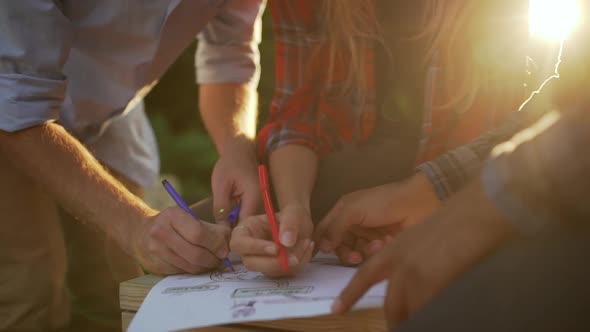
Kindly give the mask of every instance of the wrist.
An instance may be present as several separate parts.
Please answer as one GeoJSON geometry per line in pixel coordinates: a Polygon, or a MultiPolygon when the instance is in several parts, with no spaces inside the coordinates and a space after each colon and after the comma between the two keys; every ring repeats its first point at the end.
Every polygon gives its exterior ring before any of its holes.
{"type": "Polygon", "coordinates": [[[255,156],[255,138],[245,134],[235,134],[220,140],[216,145],[218,153],[221,157],[227,155],[231,155],[237,153],[247,153],[255,156]]]}
{"type": "Polygon", "coordinates": [[[151,224],[154,217],[158,215],[158,211],[151,208],[146,205],[142,206],[135,206],[128,217],[118,223],[119,225],[118,229],[111,228],[116,231],[110,234],[109,234],[128,254],[138,258],[138,247],[142,239],[143,239],[148,235],[143,231],[149,229],[149,228],[145,226],[151,224]]]}
{"type": "Polygon", "coordinates": [[[305,201],[303,200],[299,201],[290,201],[283,205],[281,205],[281,211],[284,210],[292,210],[290,209],[302,211],[307,214],[311,216],[311,211],[310,207],[309,200],[305,201]]]}

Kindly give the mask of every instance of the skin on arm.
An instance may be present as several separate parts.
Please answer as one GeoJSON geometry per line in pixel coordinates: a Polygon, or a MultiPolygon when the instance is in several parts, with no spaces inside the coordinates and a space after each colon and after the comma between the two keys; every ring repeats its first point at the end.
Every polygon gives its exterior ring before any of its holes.
{"type": "Polygon", "coordinates": [[[214,142],[220,157],[214,167],[211,180],[213,195],[213,205],[216,219],[224,219],[239,198],[241,204],[241,211],[240,215],[242,218],[260,212],[261,203],[257,172],[257,159],[255,149],[255,140],[257,109],[257,93],[252,85],[236,83],[209,83],[200,85],[199,90],[201,115],[208,131],[214,142]]]}
{"type": "Polygon", "coordinates": [[[195,222],[191,217],[179,208],[172,208],[159,212],[152,209],[132,194],[104,169],[91,153],[62,127],[56,124],[49,123],[13,133],[0,131],[0,153],[10,156],[10,160],[25,174],[41,185],[60,204],[73,215],[96,225],[108,236],[114,239],[127,252],[135,257],[147,269],[156,274],[171,274],[183,272],[195,273],[218,266],[220,259],[228,255],[227,240],[229,233],[229,228],[218,225],[210,225],[195,222]]]}

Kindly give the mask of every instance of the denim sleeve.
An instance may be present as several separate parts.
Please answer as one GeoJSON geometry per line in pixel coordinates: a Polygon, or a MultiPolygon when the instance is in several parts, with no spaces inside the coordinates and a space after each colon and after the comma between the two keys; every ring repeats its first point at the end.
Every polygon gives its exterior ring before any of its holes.
{"type": "Polygon", "coordinates": [[[198,36],[199,41],[195,59],[197,83],[224,83],[228,82],[239,83],[246,83],[257,86],[260,75],[260,56],[258,46],[261,40],[261,16],[265,6],[265,0],[228,0],[227,4],[213,19],[198,36]]]}
{"type": "Polygon", "coordinates": [[[66,79],[61,71],[68,55],[70,42],[68,19],[64,15],[56,2],[49,0],[0,1],[0,130],[11,132],[16,131],[58,119],[60,108],[66,92],[66,79]]]}

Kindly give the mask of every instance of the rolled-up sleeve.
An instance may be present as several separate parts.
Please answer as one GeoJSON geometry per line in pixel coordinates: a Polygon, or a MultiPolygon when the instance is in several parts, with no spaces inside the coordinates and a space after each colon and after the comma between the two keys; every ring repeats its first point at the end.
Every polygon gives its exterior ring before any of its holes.
{"type": "Polygon", "coordinates": [[[197,83],[247,83],[254,86],[258,84],[260,73],[260,56],[258,46],[261,40],[261,16],[265,6],[265,0],[228,0],[228,2],[198,36],[199,41],[195,61],[197,83]]]}
{"type": "Polygon", "coordinates": [[[0,1],[0,130],[12,132],[31,127],[40,124],[57,120],[59,116],[59,111],[66,92],[66,82],[62,69],[68,55],[70,44],[69,21],[63,14],[60,8],[54,1],[46,0],[21,0],[17,1],[0,1]]]}

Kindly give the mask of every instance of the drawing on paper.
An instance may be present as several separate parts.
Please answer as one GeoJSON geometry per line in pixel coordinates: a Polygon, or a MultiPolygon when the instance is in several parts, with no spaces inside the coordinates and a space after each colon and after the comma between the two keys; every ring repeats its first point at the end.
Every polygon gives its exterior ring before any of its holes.
{"type": "Polygon", "coordinates": [[[284,279],[276,279],[267,277],[262,274],[258,272],[251,272],[247,270],[244,266],[237,266],[235,273],[227,270],[211,272],[210,276],[210,280],[218,282],[266,282],[275,283],[277,287],[285,287],[289,285],[288,280],[284,279]]]}
{"type": "Polygon", "coordinates": [[[313,286],[288,286],[286,287],[276,287],[272,288],[268,287],[264,288],[239,288],[234,291],[231,296],[233,298],[249,298],[254,297],[277,296],[290,296],[296,294],[308,294],[313,290],[313,286]]]}
{"type": "Polygon", "coordinates": [[[234,302],[234,304],[231,309],[232,311],[232,316],[234,319],[239,318],[245,318],[254,315],[256,312],[256,308],[253,306],[257,303],[254,299],[246,302],[234,302]]]}
{"type": "Polygon", "coordinates": [[[209,291],[215,290],[220,287],[218,286],[220,285],[212,284],[204,284],[206,285],[201,285],[182,287],[171,287],[167,288],[162,291],[162,294],[169,294],[180,295],[192,292],[196,292],[209,291]]]}

